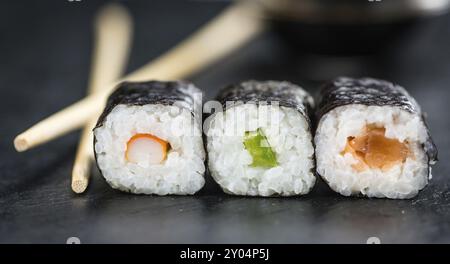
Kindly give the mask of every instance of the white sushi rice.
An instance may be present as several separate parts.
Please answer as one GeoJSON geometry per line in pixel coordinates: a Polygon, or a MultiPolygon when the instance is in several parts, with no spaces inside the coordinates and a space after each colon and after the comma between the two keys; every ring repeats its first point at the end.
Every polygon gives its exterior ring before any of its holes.
{"type": "Polygon", "coordinates": [[[205,155],[203,146],[200,120],[194,119],[190,111],[176,106],[154,105],[134,106],[118,105],[110,113],[101,127],[95,129],[94,134],[96,139],[95,148],[98,165],[108,183],[114,188],[135,193],[164,195],[169,194],[193,194],[202,188],[204,184],[204,179],[203,175],[205,171],[204,163],[205,155]],[[144,161],[137,163],[127,162],[125,155],[128,141],[134,134],[147,133],[169,142],[170,148],[166,160],[159,164],[150,164],[144,161]]]}
{"type": "Polygon", "coordinates": [[[421,145],[427,140],[427,131],[421,117],[396,107],[380,106],[348,105],[335,108],[321,118],[315,136],[317,171],[328,183],[332,189],[346,196],[360,194],[370,197],[401,199],[413,197],[423,188],[427,185],[429,175],[428,170],[428,161],[425,153],[421,145]],[[349,153],[341,155],[349,136],[358,136],[367,124],[374,124],[385,129],[385,137],[395,139],[401,142],[408,142],[408,146],[413,155],[407,158],[405,162],[394,166],[387,171],[383,171],[379,169],[368,169],[359,173],[351,167],[358,161],[349,153]]]}
{"type": "Polygon", "coordinates": [[[225,192],[238,195],[263,196],[279,195],[284,196],[300,195],[308,193],[315,183],[315,177],[313,172],[314,162],[314,152],[309,125],[303,116],[296,110],[284,107],[273,107],[269,105],[241,104],[230,108],[223,112],[218,112],[205,121],[205,130],[208,138],[207,144],[209,168],[212,176],[225,192]],[[270,168],[261,168],[251,167],[252,159],[250,154],[243,145],[245,131],[255,131],[261,128],[271,148],[276,154],[278,166],[270,168]]]}

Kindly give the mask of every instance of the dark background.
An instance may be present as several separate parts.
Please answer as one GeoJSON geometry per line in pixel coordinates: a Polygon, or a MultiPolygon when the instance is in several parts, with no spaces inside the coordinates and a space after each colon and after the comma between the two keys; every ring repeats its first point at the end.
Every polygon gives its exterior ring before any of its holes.
{"type": "MultiPolygon", "coordinates": [[[[439,150],[440,161],[433,169],[433,180],[414,200],[398,200],[345,198],[333,192],[320,180],[310,195],[296,198],[249,198],[224,195],[208,176],[208,183],[198,195],[190,197],[160,197],[125,194],[109,188],[94,168],[90,187],[84,195],[74,195],[70,189],[70,178],[79,132],[75,132],[25,153],[15,153],[12,143],[14,136],[48,115],[82,98],[85,94],[88,77],[92,44],[92,23],[95,12],[105,1],[85,1],[73,3],[64,0],[14,1],[0,1],[0,117],[0,243],[65,243],[68,237],[79,237],[82,243],[144,243],[220,243],[225,242],[264,243],[302,242],[323,243],[365,243],[368,237],[379,237],[382,243],[433,243],[450,242],[449,142],[450,117],[450,15],[422,19],[391,38],[381,39],[382,48],[369,54],[346,56],[332,54],[326,55],[310,52],[305,46],[300,50],[294,45],[287,45],[277,33],[267,32],[248,45],[190,79],[207,93],[207,99],[212,98],[223,85],[247,79],[267,79],[286,80],[299,84],[314,94],[320,82],[340,75],[377,77],[387,79],[405,86],[427,112],[430,129],[439,150]]],[[[220,12],[229,3],[225,1],[155,1],[131,0],[123,2],[130,8],[135,20],[135,36],[128,70],[132,71],[168,49],[220,12]]],[[[326,45],[351,44],[347,38],[326,45]]]]}

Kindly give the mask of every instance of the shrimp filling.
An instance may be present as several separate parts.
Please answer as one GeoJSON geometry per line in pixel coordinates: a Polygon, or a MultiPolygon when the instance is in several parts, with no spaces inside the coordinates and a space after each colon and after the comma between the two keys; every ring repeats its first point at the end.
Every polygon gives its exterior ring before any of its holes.
{"type": "Polygon", "coordinates": [[[126,147],[125,157],[128,162],[140,164],[160,164],[166,159],[169,146],[168,142],[150,134],[137,134],[131,137],[127,143],[127,149],[126,147]]]}
{"type": "Polygon", "coordinates": [[[396,139],[393,139],[385,137],[385,127],[377,127],[374,125],[368,125],[364,128],[364,132],[358,136],[351,136],[347,138],[347,143],[342,153],[343,154],[350,153],[358,161],[351,167],[360,172],[369,168],[372,169],[379,169],[386,171],[398,164],[405,162],[410,152],[408,146],[407,142],[402,143],[396,139]]]}

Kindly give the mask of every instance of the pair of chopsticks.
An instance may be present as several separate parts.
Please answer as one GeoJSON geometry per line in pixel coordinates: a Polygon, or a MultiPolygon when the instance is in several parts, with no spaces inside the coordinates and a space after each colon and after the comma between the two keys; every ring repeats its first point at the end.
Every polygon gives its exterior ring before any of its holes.
{"type": "Polygon", "coordinates": [[[121,79],[119,78],[127,57],[130,36],[131,20],[123,7],[113,6],[107,7],[100,13],[97,24],[97,38],[89,87],[90,94],[85,98],[39,122],[15,138],[14,145],[17,151],[22,152],[45,143],[76,129],[84,127],[77,153],[72,175],[72,188],[75,193],[82,193],[87,188],[89,177],[89,168],[93,153],[92,146],[92,130],[96,119],[104,106],[107,97],[118,83],[122,81],[143,81],[151,79],[167,80],[184,78],[217,61],[257,36],[265,28],[261,19],[261,10],[251,1],[238,1],[187,39],[153,61],[121,79]]]}

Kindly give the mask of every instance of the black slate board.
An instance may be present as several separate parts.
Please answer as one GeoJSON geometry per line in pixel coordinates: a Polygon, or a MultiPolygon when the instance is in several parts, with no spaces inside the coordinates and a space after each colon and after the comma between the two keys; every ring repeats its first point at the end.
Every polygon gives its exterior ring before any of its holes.
{"type": "MultiPolygon", "coordinates": [[[[0,243],[65,243],[68,237],[79,237],[82,243],[117,242],[201,242],[206,243],[229,242],[290,242],[339,243],[344,242],[365,243],[368,237],[378,236],[382,243],[394,242],[429,243],[450,242],[450,142],[448,134],[450,130],[450,103],[450,15],[425,20],[407,30],[395,41],[387,39],[387,48],[375,55],[349,57],[327,56],[289,50],[274,34],[268,33],[204,72],[189,79],[205,90],[207,98],[213,98],[221,86],[247,79],[263,79],[286,80],[299,84],[314,94],[320,82],[340,75],[353,76],[369,76],[390,80],[406,87],[428,114],[428,121],[433,138],[440,151],[440,161],[433,169],[433,179],[428,187],[412,200],[393,200],[346,198],[334,193],[320,181],[311,194],[300,198],[247,198],[224,195],[211,179],[197,197],[168,197],[138,196],[111,190],[94,168],[92,182],[85,195],[77,196],[70,191],[70,174],[78,137],[77,132],[25,153],[16,153],[11,145],[14,135],[44,117],[83,97],[85,93],[90,62],[90,52],[92,43],[91,28],[93,14],[103,1],[72,2],[51,0],[26,2],[9,0],[0,2],[0,87],[2,95],[0,137],[0,243]]],[[[220,1],[150,1],[139,0],[126,2],[136,18],[136,32],[129,70],[137,68],[178,42],[220,11],[227,3],[220,1]]]]}

